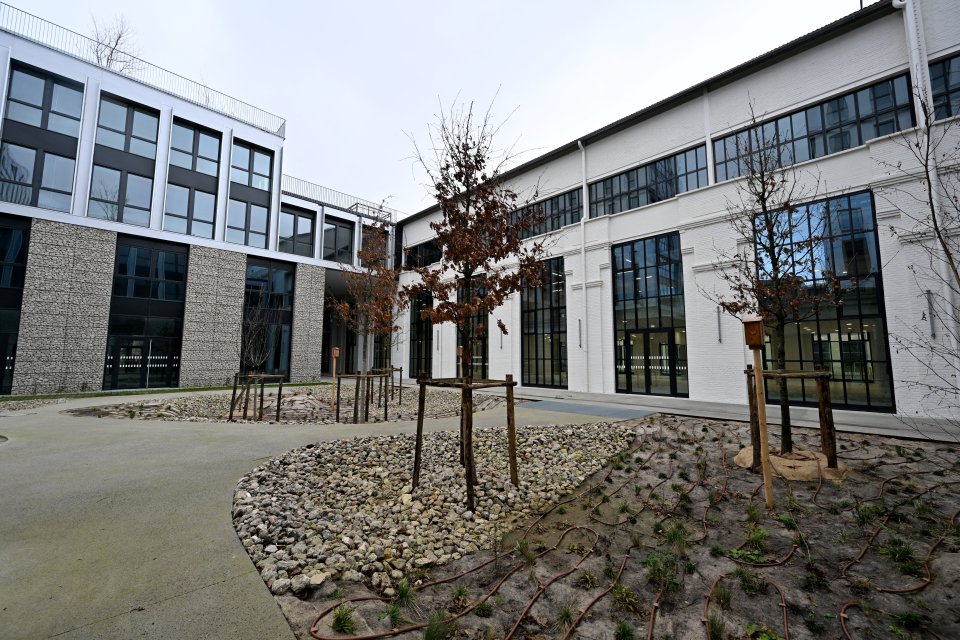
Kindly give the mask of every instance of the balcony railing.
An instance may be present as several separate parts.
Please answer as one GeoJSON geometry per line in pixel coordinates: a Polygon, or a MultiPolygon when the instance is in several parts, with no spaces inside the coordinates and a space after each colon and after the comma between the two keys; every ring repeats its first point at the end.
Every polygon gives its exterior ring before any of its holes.
{"type": "Polygon", "coordinates": [[[403,214],[398,210],[367,200],[353,196],[287,175],[283,175],[281,184],[283,193],[321,204],[330,206],[370,217],[374,216],[381,210],[390,217],[390,221],[395,223],[403,214]]]}
{"type": "Polygon", "coordinates": [[[104,64],[97,56],[98,47],[103,48],[97,41],[6,4],[0,2],[0,30],[101,67],[141,83],[273,134],[284,137],[286,121],[282,118],[138,58],[118,51],[113,64],[104,64]]]}

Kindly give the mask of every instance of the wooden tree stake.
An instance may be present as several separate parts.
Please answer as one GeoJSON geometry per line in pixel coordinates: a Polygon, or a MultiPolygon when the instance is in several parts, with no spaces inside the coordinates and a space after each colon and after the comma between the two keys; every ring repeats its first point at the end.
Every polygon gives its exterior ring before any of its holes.
{"type": "Polygon", "coordinates": [[[506,390],[507,406],[507,425],[508,447],[509,462],[511,481],[515,487],[519,487],[519,481],[517,465],[516,444],[516,432],[514,402],[514,384],[512,374],[506,375],[507,386],[506,390]]]}
{"type": "Polygon", "coordinates": [[[772,472],[770,467],[764,385],[761,350],[760,348],[752,348],[754,359],[754,373],[756,388],[756,401],[760,436],[761,458],[766,504],[768,509],[772,509],[774,505],[774,499],[772,485],[772,472]]]}
{"type": "Polygon", "coordinates": [[[838,468],[836,445],[836,434],[830,396],[829,379],[825,376],[816,378],[816,387],[818,399],[819,418],[822,450],[828,461],[828,468],[834,469],[838,468]]]}
{"type": "Polygon", "coordinates": [[[754,374],[753,366],[749,364],[747,368],[744,372],[746,376],[750,423],[750,434],[752,450],[752,461],[751,470],[755,473],[760,473],[762,469],[760,446],[760,434],[754,374]]]}
{"type": "Polygon", "coordinates": [[[463,434],[464,466],[467,496],[467,506],[470,511],[475,511],[475,486],[477,482],[474,457],[472,435],[473,422],[472,389],[466,384],[462,390],[463,434]]]}
{"type": "Polygon", "coordinates": [[[415,490],[419,484],[419,480],[421,464],[421,459],[424,417],[426,388],[425,376],[422,374],[418,377],[419,391],[419,396],[416,435],[414,465],[412,486],[415,490]]]}

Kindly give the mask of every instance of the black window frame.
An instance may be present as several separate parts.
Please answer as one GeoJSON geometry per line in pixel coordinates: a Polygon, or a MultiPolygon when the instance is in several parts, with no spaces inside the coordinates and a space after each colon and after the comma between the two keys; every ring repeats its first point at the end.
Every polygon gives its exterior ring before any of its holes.
{"type": "Polygon", "coordinates": [[[748,175],[749,163],[744,159],[759,152],[755,147],[777,144],[778,150],[777,165],[784,167],[824,157],[863,145],[870,140],[915,127],[914,103],[910,73],[900,72],[886,78],[773,118],[765,119],[752,126],[713,139],[715,180],[719,183],[748,175]],[[873,104],[885,95],[892,95],[892,106],[877,109],[873,104]],[[892,122],[893,129],[885,129],[892,122]],[[871,104],[867,113],[865,104],[871,104]],[[830,143],[838,140],[839,146],[830,143]],[[903,123],[900,118],[909,118],[903,123]]]}
{"type": "Polygon", "coordinates": [[[568,385],[568,366],[565,265],[561,256],[542,261],[541,283],[536,287],[524,286],[521,290],[521,329],[520,333],[521,347],[521,381],[524,386],[567,389],[568,385]],[[547,363],[549,363],[549,376],[547,372],[547,363]]]}
{"type": "Polygon", "coordinates": [[[72,207],[73,189],[76,182],[76,159],[36,147],[27,146],[4,139],[0,144],[0,201],[69,213],[72,207]],[[10,145],[33,152],[33,165],[31,169],[31,178],[29,182],[23,182],[7,178],[6,163],[7,151],[10,145]],[[68,161],[72,163],[70,190],[65,190],[44,184],[44,170],[48,165],[48,160],[51,156],[68,161]],[[41,197],[44,192],[68,197],[65,208],[40,203],[41,197]],[[29,192],[17,190],[17,188],[29,190],[29,192]]]}
{"type": "Polygon", "coordinates": [[[11,69],[8,81],[7,92],[7,107],[4,112],[4,119],[14,122],[71,138],[79,138],[83,110],[84,84],[11,59],[11,69]],[[39,106],[13,97],[11,91],[15,73],[22,73],[44,81],[43,97],[39,106]],[[55,86],[60,86],[80,93],[80,114],[75,116],[68,113],[57,111],[53,108],[53,94],[55,86]],[[30,124],[9,117],[9,105],[10,101],[40,110],[41,114],[41,122],[39,126],[30,124]],[[48,128],[51,114],[76,121],[76,135],[48,128]]]}
{"type": "Polygon", "coordinates": [[[352,221],[346,220],[329,215],[325,215],[323,219],[321,258],[328,261],[343,264],[354,264],[355,242],[355,237],[356,223],[352,221]],[[350,241],[348,255],[346,260],[341,260],[341,254],[340,245],[338,241],[341,236],[341,232],[349,237],[350,241]],[[332,226],[335,230],[332,257],[328,257],[327,248],[327,227],[332,226]]]}
{"type": "Polygon", "coordinates": [[[259,191],[269,193],[273,185],[274,152],[264,148],[239,139],[234,139],[230,159],[230,182],[235,185],[238,185],[259,191]],[[270,173],[266,175],[255,171],[255,161],[257,153],[265,155],[269,158],[270,169],[270,173]],[[240,148],[245,149],[248,153],[248,158],[246,166],[242,166],[234,164],[233,153],[233,148],[240,148]],[[234,174],[233,169],[237,169],[246,173],[248,179],[244,182],[239,182],[234,180],[234,174]],[[267,187],[264,189],[253,184],[255,175],[267,179],[267,187]]]}
{"type": "Polygon", "coordinates": [[[214,237],[216,225],[216,208],[217,196],[216,192],[210,192],[200,188],[172,182],[168,182],[166,194],[164,200],[164,210],[162,227],[165,231],[209,239],[214,237]],[[187,190],[187,211],[185,216],[169,211],[170,197],[170,187],[187,190]],[[196,219],[196,196],[197,192],[213,197],[213,208],[211,220],[196,219]],[[167,217],[186,221],[186,231],[168,228],[167,217]],[[194,227],[195,222],[201,225],[210,225],[209,235],[197,233],[194,227]]]}
{"type": "Polygon", "coordinates": [[[228,201],[226,223],[225,241],[234,244],[243,244],[245,246],[262,249],[268,249],[270,240],[270,207],[251,202],[238,199],[231,197],[228,201]],[[252,208],[255,206],[262,208],[266,211],[266,220],[265,231],[262,233],[251,229],[252,208]],[[244,206],[244,227],[239,227],[231,225],[230,214],[230,205],[234,202],[244,206]],[[244,232],[244,239],[243,243],[237,242],[228,238],[229,234],[231,230],[244,232]],[[250,235],[263,236],[264,240],[263,246],[255,245],[250,243],[250,235]]]}
{"type": "Polygon", "coordinates": [[[699,144],[594,182],[588,185],[590,205],[589,214],[590,219],[608,215],[612,215],[670,199],[680,194],[708,186],[706,144],[699,144]]]}
{"type": "Polygon", "coordinates": [[[281,252],[313,258],[315,254],[316,246],[317,216],[315,212],[284,205],[280,209],[278,224],[278,241],[277,250],[281,252]],[[289,237],[283,236],[282,232],[284,216],[289,216],[293,218],[293,235],[289,237]],[[309,243],[302,239],[306,234],[300,234],[301,219],[309,219],[311,227],[309,235],[309,243]]]}
{"type": "MultiPolygon", "coordinates": [[[[281,260],[264,258],[248,255],[246,265],[243,308],[244,318],[253,309],[258,307],[271,309],[274,315],[270,318],[273,331],[273,346],[264,367],[263,372],[284,375],[287,382],[290,376],[292,353],[292,329],[295,300],[296,272],[297,264],[281,260]],[[290,286],[278,291],[275,287],[278,272],[289,274],[289,278],[282,278],[283,283],[290,286]],[[266,269],[267,274],[265,278],[255,279],[251,272],[255,269],[266,269]],[[283,365],[284,361],[287,367],[277,366],[267,368],[268,363],[283,365]]],[[[247,371],[246,365],[241,357],[241,371],[247,371]]]]}
{"type": "Polygon", "coordinates": [[[409,376],[416,379],[422,372],[429,378],[433,378],[432,367],[433,345],[433,323],[422,316],[422,310],[433,308],[433,298],[429,292],[421,292],[412,299],[410,306],[411,311],[410,332],[409,376]]]}
{"type": "Polygon", "coordinates": [[[97,114],[97,128],[95,136],[95,146],[108,149],[150,160],[155,163],[157,154],[160,114],[158,110],[127,100],[121,97],[106,93],[101,93],[99,106],[97,114]],[[115,129],[100,123],[104,103],[109,103],[126,109],[124,130],[115,129]],[[134,122],[137,112],[155,118],[157,122],[157,129],[152,140],[134,134],[134,122]],[[124,137],[123,149],[101,142],[99,133],[101,129],[124,137]],[[130,150],[133,139],[153,146],[153,155],[149,156],[130,150]]]}
{"type": "Polygon", "coordinates": [[[149,227],[152,214],[152,206],[154,183],[154,177],[152,172],[147,176],[138,171],[101,164],[95,162],[91,171],[91,188],[88,205],[87,217],[113,221],[143,227],[149,227]],[[126,211],[128,207],[126,196],[130,175],[150,181],[150,195],[147,209],[130,205],[128,208],[147,213],[146,223],[142,225],[136,222],[132,222],[126,219],[126,211]],[[98,168],[120,173],[118,188],[117,200],[114,202],[102,197],[96,197],[93,192],[95,185],[93,178],[98,168]],[[115,204],[117,208],[117,214],[115,219],[107,216],[100,216],[91,214],[95,203],[102,203],[115,204]]]}
{"type": "Polygon", "coordinates": [[[0,345],[0,395],[9,395],[12,391],[12,385],[16,361],[16,351],[21,318],[21,311],[27,261],[28,257],[32,219],[13,215],[0,214],[0,228],[9,233],[8,246],[0,246],[0,288],[0,345]],[[14,242],[18,245],[14,254],[12,246],[14,242]]]}
{"type": "Polygon", "coordinates": [[[442,259],[442,249],[436,243],[435,239],[432,239],[407,248],[404,252],[406,257],[405,266],[409,268],[424,267],[440,262],[442,259]]]}
{"type": "MultiPolygon", "coordinates": [[[[561,193],[526,206],[525,210],[540,209],[542,214],[542,221],[534,228],[525,230],[520,234],[523,239],[533,237],[554,231],[581,221],[583,211],[582,202],[583,190],[581,186],[577,188],[561,193]]],[[[514,215],[520,215],[521,211],[517,211],[514,215]]]]}
{"type": "Polygon", "coordinates": [[[954,54],[930,63],[929,68],[932,91],[932,103],[935,121],[960,115],[960,54],[954,54]],[[949,81],[952,75],[956,77],[956,82],[952,84],[949,81]]]}
{"type": "Polygon", "coordinates": [[[223,146],[223,137],[220,132],[201,126],[180,118],[174,118],[172,126],[190,130],[192,134],[192,142],[191,149],[187,150],[175,146],[173,131],[171,128],[170,157],[168,163],[170,167],[193,172],[212,177],[215,179],[219,177],[220,162],[223,146]],[[200,154],[200,146],[201,134],[213,138],[217,141],[217,158],[212,158],[200,154]],[[186,167],[172,163],[173,150],[191,156],[191,167],[186,167]],[[212,174],[197,168],[199,159],[207,160],[214,163],[215,170],[212,174]]]}

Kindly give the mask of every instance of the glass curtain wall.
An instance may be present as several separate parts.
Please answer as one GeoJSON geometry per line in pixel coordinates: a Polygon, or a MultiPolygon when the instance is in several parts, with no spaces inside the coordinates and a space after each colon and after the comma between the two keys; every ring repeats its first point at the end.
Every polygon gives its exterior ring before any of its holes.
{"type": "Polygon", "coordinates": [[[422,373],[429,377],[432,377],[433,325],[431,321],[423,318],[420,314],[422,310],[432,308],[433,304],[432,296],[428,293],[421,293],[411,302],[409,377],[416,378],[422,373]]]}
{"type": "Polygon", "coordinates": [[[122,236],[118,238],[103,385],[105,389],[126,389],[176,387],[179,381],[179,374],[188,250],[187,246],[122,236]]]}
{"type": "Polygon", "coordinates": [[[567,388],[567,341],[564,260],[560,257],[543,261],[540,286],[523,288],[521,292],[521,339],[522,385],[529,386],[567,388]]]}
{"type": "MultiPolygon", "coordinates": [[[[873,198],[871,192],[862,192],[809,204],[799,208],[793,219],[792,237],[798,242],[808,241],[812,235],[823,235],[817,250],[817,268],[834,274],[841,284],[843,295],[841,305],[822,308],[819,313],[806,320],[788,325],[786,333],[786,369],[811,371],[823,367],[834,374],[830,383],[832,404],[838,408],[890,411],[894,409],[893,380],[891,371],[873,198]]],[[[788,393],[791,399],[803,404],[817,404],[814,381],[789,380],[788,393]]],[[[822,272],[818,271],[797,274],[815,287],[822,283],[822,272]]],[[[778,398],[775,385],[767,385],[767,397],[772,402],[778,398]]],[[[769,339],[765,355],[766,367],[772,366],[772,351],[769,339]]]]}
{"type": "Polygon", "coordinates": [[[689,393],[683,281],[679,233],[672,233],[613,246],[614,317],[616,384],[616,392],[687,397],[689,393]]]}
{"type": "Polygon", "coordinates": [[[285,262],[248,257],[246,276],[243,335],[241,347],[246,354],[241,363],[242,371],[255,370],[270,374],[282,374],[289,380],[295,264],[285,262]],[[258,360],[263,362],[258,366],[252,363],[258,360]]]}
{"type": "Polygon", "coordinates": [[[0,216],[0,395],[6,395],[11,393],[20,320],[21,308],[29,241],[30,219],[8,216],[0,216]]]}

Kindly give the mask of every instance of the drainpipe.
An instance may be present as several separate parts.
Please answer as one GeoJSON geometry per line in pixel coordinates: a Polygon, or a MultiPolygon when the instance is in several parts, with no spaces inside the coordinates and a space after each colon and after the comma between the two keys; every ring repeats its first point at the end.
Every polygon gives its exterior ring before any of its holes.
{"type": "Polygon", "coordinates": [[[589,351],[587,347],[589,338],[589,322],[587,292],[587,269],[585,245],[585,225],[589,211],[589,197],[587,180],[586,153],[582,140],[578,139],[577,144],[581,152],[582,190],[581,205],[582,209],[580,225],[580,254],[582,289],[582,307],[581,312],[583,320],[582,334],[578,336],[583,354],[585,378],[585,391],[590,393],[590,376],[589,351]]]}
{"type": "MultiPolygon", "coordinates": [[[[920,8],[915,0],[893,0],[892,7],[903,10],[913,83],[915,116],[920,129],[919,136],[930,136],[927,124],[932,117],[928,118],[932,113],[932,88],[929,75],[929,62],[920,8]]],[[[952,366],[955,372],[960,371],[960,348],[956,336],[960,334],[960,319],[953,314],[951,318],[943,318],[942,322],[950,328],[947,332],[950,350],[954,354],[952,366]]],[[[939,261],[937,274],[946,290],[945,294],[947,310],[956,309],[958,303],[953,286],[949,285],[951,278],[945,258],[939,261]]],[[[944,195],[940,189],[934,189],[933,194],[935,211],[942,211],[944,195]]],[[[938,158],[932,157],[933,171],[939,175],[938,158]]],[[[939,248],[934,247],[934,255],[941,254],[939,248]]],[[[931,341],[936,338],[931,334],[931,341]]]]}

